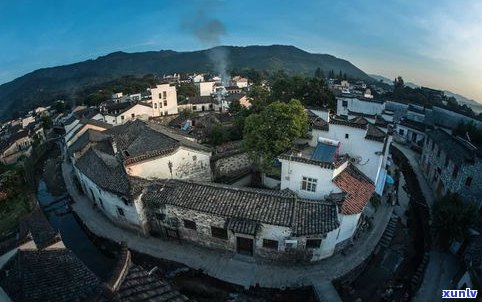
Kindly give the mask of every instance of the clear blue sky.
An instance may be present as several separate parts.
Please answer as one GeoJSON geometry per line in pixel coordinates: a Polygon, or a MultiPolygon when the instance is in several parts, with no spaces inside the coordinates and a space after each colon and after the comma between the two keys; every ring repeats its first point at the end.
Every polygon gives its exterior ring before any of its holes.
{"type": "Polygon", "coordinates": [[[435,0],[413,1],[396,0],[306,1],[224,1],[220,0],[150,1],[68,1],[52,1],[48,0],[28,1],[0,1],[0,83],[7,82],[26,73],[39,68],[71,63],[97,57],[118,50],[130,52],[165,49],[182,50],[193,50],[206,48],[210,43],[201,43],[186,25],[194,25],[213,18],[220,20],[226,29],[219,40],[222,45],[249,45],[290,44],[311,52],[331,54],[349,60],[368,73],[382,74],[391,78],[401,74],[407,80],[423,85],[451,90],[482,101],[482,0],[435,0]]]}

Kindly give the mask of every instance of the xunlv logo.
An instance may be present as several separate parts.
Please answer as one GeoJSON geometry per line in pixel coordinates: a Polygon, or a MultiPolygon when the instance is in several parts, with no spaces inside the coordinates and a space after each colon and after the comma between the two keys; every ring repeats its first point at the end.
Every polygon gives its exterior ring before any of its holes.
{"type": "Polygon", "coordinates": [[[457,298],[476,298],[477,296],[477,290],[472,290],[469,288],[464,289],[466,290],[442,290],[442,298],[448,299],[457,298]]]}

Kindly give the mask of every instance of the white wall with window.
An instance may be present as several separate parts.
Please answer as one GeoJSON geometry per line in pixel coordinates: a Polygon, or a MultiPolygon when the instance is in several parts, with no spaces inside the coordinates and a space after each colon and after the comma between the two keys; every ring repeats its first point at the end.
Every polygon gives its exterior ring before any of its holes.
{"type": "Polygon", "coordinates": [[[344,115],[348,116],[348,111],[352,111],[360,113],[368,114],[372,115],[377,114],[381,114],[385,108],[385,104],[382,102],[376,102],[378,101],[360,99],[355,97],[337,97],[337,108],[336,115],[344,115]]]}
{"type": "Polygon", "coordinates": [[[292,161],[283,159],[280,160],[282,164],[281,175],[281,190],[287,188],[297,193],[298,197],[309,199],[323,199],[327,195],[333,192],[333,193],[340,192],[340,190],[332,181],[334,170],[320,167],[320,166],[292,161]]]}
{"type": "Polygon", "coordinates": [[[312,139],[309,144],[314,147],[318,144],[318,137],[322,137],[335,140],[340,141],[340,155],[347,154],[353,158],[353,162],[357,168],[358,168],[375,183],[380,169],[382,166],[384,158],[383,149],[384,143],[376,141],[365,139],[366,131],[367,130],[343,125],[329,124],[329,132],[316,129],[312,129],[312,139]]]}
{"type": "Polygon", "coordinates": [[[152,102],[152,116],[156,117],[157,116],[170,115],[178,113],[177,94],[176,87],[175,85],[166,84],[162,84],[150,89],[152,102]]]}
{"type": "Polygon", "coordinates": [[[76,168],[74,169],[86,196],[96,205],[98,209],[102,211],[113,223],[135,229],[145,233],[143,222],[139,213],[141,206],[135,201],[126,199],[103,189],[98,186],[76,168]]]}

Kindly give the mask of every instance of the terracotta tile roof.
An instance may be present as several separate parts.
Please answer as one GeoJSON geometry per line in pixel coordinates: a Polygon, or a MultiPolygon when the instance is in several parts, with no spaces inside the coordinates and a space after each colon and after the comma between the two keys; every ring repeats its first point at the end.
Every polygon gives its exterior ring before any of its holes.
{"type": "Polygon", "coordinates": [[[335,177],[333,181],[341,190],[347,194],[340,207],[342,214],[349,215],[361,213],[364,208],[370,199],[375,189],[373,182],[357,168],[353,164],[349,163],[346,168],[335,177]]]}
{"type": "Polygon", "coordinates": [[[0,273],[0,284],[5,291],[13,301],[31,302],[38,301],[64,302],[65,301],[86,301],[96,293],[100,286],[100,280],[75,256],[73,252],[67,249],[48,249],[50,250],[18,251],[14,259],[3,268],[8,270],[8,278],[2,278],[0,273]]]}
{"type": "Polygon", "coordinates": [[[241,188],[210,183],[199,183],[176,180],[168,180],[166,181],[158,181],[147,188],[143,195],[144,202],[155,206],[165,204],[189,209],[235,220],[233,227],[245,228],[249,229],[256,223],[263,223],[281,226],[290,227],[295,235],[314,234],[323,234],[335,229],[339,226],[337,218],[336,207],[335,203],[328,203],[321,201],[300,200],[286,192],[270,190],[261,190],[249,188],[241,188]],[[244,225],[238,221],[251,221],[251,225],[244,225]]]}

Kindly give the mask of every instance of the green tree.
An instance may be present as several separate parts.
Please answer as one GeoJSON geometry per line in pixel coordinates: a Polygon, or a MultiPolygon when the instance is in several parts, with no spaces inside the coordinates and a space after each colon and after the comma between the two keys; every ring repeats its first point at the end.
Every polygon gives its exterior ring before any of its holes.
{"type": "Polygon", "coordinates": [[[451,193],[447,195],[435,202],[433,209],[433,226],[438,230],[440,234],[445,235],[447,239],[451,241],[454,240],[461,242],[468,236],[468,232],[469,226],[475,221],[477,210],[473,204],[465,202],[456,194],[451,193]]]}
{"type": "Polygon", "coordinates": [[[50,116],[45,114],[46,115],[42,115],[41,118],[42,127],[45,129],[50,129],[52,125],[52,122],[50,116]]]}
{"type": "Polygon", "coordinates": [[[253,85],[247,96],[251,104],[251,110],[254,112],[259,112],[264,108],[270,103],[270,92],[265,86],[259,85],[253,85]]]}
{"type": "Polygon", "coordinates": [[[293,143],[295,139],[305,134],[307,130],[307,116],[303,106],[298,100],[292,100],[287,103],[277,101],[270,104],[260,112],[252,114],[246,118],[244,128],[244,146],[258,166],[262,170],[268,166],[276,156],[287,150],[293,143]]]}
{"type": "Polygon", "coordinates": [[[220,125],[216,124],[218,125],[213,126],[208,133],[207,137],[210,144],[216,146],[221,144],[229,140],[229,134],[227,130],[220,125]]]}
{"type": "Polygon", "coordinates": [[[322,70],[319,66],[316,70],[314,75],[316,78],[323,79],[325,78],[323,70],[322,70]]]}
{"type": "Polygon", "coordinates": [[[397,76],[399,77],[395,78],[394,83],[394,90],[400,90],[404,88],[405,87],[403,78],[401,76],[397,76]]]}
{"type": "Polygon", "coordinates": [[[178,84],[176,88],[177,88],[177,93],[178,99],[179,101],[183,101],[187,98],[196,96],[197,94],[197,88],[194,83],[188,83],[185,82],[178,84]]]}

